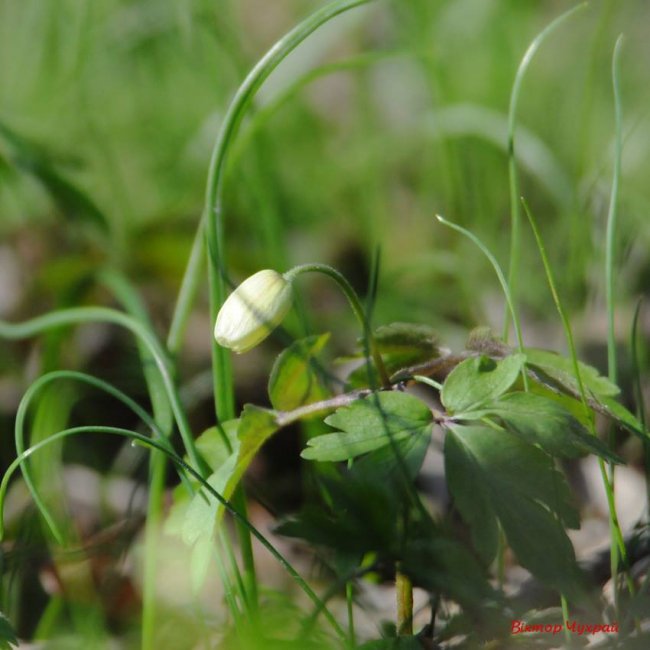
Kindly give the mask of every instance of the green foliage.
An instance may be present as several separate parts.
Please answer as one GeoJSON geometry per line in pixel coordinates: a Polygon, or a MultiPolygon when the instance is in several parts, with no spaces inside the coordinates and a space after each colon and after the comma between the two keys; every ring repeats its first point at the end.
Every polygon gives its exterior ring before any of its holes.
{"type": "Polygon", "coordinates": [[[430,531],[419,537],[413,534],[406,548],[400,567],[410,578],[415,585],[431,593],[441,593],[452,599],[468,611],[474,613],[497,604],[501,601],[501,595],[494,590],[486,578],[485,570],[470,551],[458,539],[437,531],[430,531]]]}
{"type": "MultiPolygon", "coordinates": [[[[222,434],[214,426],[203,433],[197,440],[197,448],[214,471],[206,480],[219,494],[224,494],[227,485],[234,473],[238,457],[239,443],[236,433],[239,426],[239,419],[222,424],[222,434]],[[228,440],[227,445],[223,436],[228,440]]],[[[191,546],[202,537],[212,540],[214,529],[217,522],[217,515],[222,509],[222,504],[204,490],[200,490],[191,500],[186,510],[182,533],[183,540],[191,546]]]]}
{"type": "Polygon", "coordinates": [[[233,453],[237,452],[238,444],[237,432],[240,424],[240,419],[223,422],[219,427],[215,426],[211,427],[202,433],[195,441],[196,447],[210,468],[215,471],[221,467],[233,453]]]}
{"type": "Polygon", "coordinates": [[[481,425],[464,426],[452,425],[448,430],[445,441],[445,459],[448,485],[459,511],[471,529],[474,542],[482,557],[489,562],[496,549],[496,518],[498,518],[508,540],[521,564],[542,580],[573,598],[583,599],[582,580],[571,544],[562,526],[579,527],[578,514],[572,504],[568,485],[546,454],[508,431],[481,425]]]}
{"type": "Polygon", "coordinates": [[[460,440],[455,439],[452,433],[448,433],[445,440],[445,473],[447,485],[454,502],[465,522],[469,525],[474,547],[483,561],[487,566],[494,558],[497,551],[499,529],[496,516],[492,503],[492,498],[486,488],[485,479],[478,465],[479,461],[467,450],[460,440]]]}
{"type": "Polygon", "coordinates": [[[328,548],[340,553],[355,554],[360,558],[367,553],[376,553],[386,560],[394,561],[403,547],[405,534],[404,525],[404,494],[398,483],[373,474],[369,466],[361,470],[356,466],[350,471],[342,472],[334,477],[322,479],[323,503],[308,504],[298,515],[280,525],[276,530],[282,535],[301,538],[314,545],[328,548]]]}
{"type": "MultiPolygon", "coordinates": [[[[527,362],[533,371],[542,371],[542,377],[547,376],[574,395],[579,396],[580,392],[578,381],[574,373],[572,360],[550,351],[527,348],[526,352],[527,362]]],[[[601,397],[615,396],[620,393],[620,389],[606,378],[601,376],[597,370],[591,366],[579,362],[579,369],[582,381],[587,391],[591,394],[601,397]]]]}
{"type": "Polygon", "coordinates": [[[278,356],[270,374],[268,390],[271,403],[276,410],[292,410],[306,404],[319,401],[326,398],[329,393],[324,377],[324,371],[317,357],[331,337],[328,333],[318,336],[311,336],[293,343],[278,356]]]}
{"type": "Polygon", "coordinates": [[[14,630],[8,618],[0,611],[0,650],[11,650],[12,646],[18,647],[19,643],[14,630]]]}
{"type": "MultiPolygon", "coordinates": [[[[586,399],[589,406],[594,410],[614,420],[617,424],[643,439],[647,439],[648,435],[641,422],[620,403],[616,399],[620,392],[619,388],[608,379],[600,375],[596,369],[578,361],[580,377],[586,392],[586,399]]],[[[567,395],[577,400],[581,399],[580,386],[574,373],[572,360],[555,353],[543,350],[529,349],[526,352],[528,366],[532,377],[541,385],[553,391],[567,395]]],[[[564,399],[563,404],[577,413],[582,410],[564,399]]]]}
{"type": "Polygon", "coordinates": [[[389,444],[370,452],[355,460],[356,465],[362,467],[368,466],[370,471],[380,477],[392,477],[405,471],[412,482],[417,478],[430,443],[430,435],[417,435],[417,434],[398,441],[393,445],[389,444]]]}
{"type": "MultiPolygon", "coordinates": [[[[207,477],[208,484],[226,499],[231,499],[237,485],[257,452],[264,443],[278,428],[274,413],[249,404],[243,410],[241,418],[222,423],[221,428],[213,427],[205,431],[196,441],[196,446],[213,472],[207,477]]],[[[201,540],[213,539],[215,528],[224,511],[223,504],[205,489],[201,489],[187,502],[184,495],[177,499],[177,512],[172,525],[168,526],[169,532],[179,532],[187,545],[194,545],[201,540]]],[[[209,552],[203,544],[197,552],[202,555],[209,552]]]]}
{"type": "Polygon", "coordinates": [[[374,335],[377,346],[388,371],[393,373],[405,367],[433,359],[439,355],[438,342],[438,334],[432,327],[422,324],[396,322],[376,328],[374,335]]]}
{"type": "Polygon", "coordinates": [[[337,557],[356,557],[358,562],[369,555],[374,558],[374,565],[389,571],[397,563],[414,584],[430,591],[440,591],[468,607],[475,608],[487,600],[495,600],[499,598],[486,580],[484,571],[469,551],[448,535],[430,519],[412,508],[400,476],[387,477],[374,472],[371,465],[358,463],[350,470],[344,470],[333,478],[322,480],[323,503],[311,503],[304,507],[299,514],[281,524],[277,529],[277,533],[302,539],[316,546],[328,548],[337,557]]]}
{"type": "Polygon", "coordinates": [[[595,406],[596,410],[612,418],[618,424],[632,433],[647,441],[650,435],[638,418],[637,418],[619,402],[612,398],[601,396],[595,406]]]}
{"type": "MultiPolygon", "coordinates": [[[[181,484],[174,491],[174,499],[170,513],[165,523],[165,532],[179,537],[191,548],[189,556],[189,568],[192,587],[197,594],[203,585],[207,575],[207,567],[211,558],[214,554],[215,531],[224,506],[212,495],[193,481],[193,487],[197,492],[193,495],[188,494],[187,487],[181,484]]],[[[239,445],[237,434],[239,419],[222,423],[220,430],[215,426],[208,429],[196,439],[196,447],[212,472],[207,479],[208,484],[220,494],[224,492],[227,483],[234,471],[239,445]]]]}
{"type": "MultiPolygon", "coordinates": [[[[437,358],[440,354],[438,343],[439,338],[437,333],[432,327],[423,324],[399,322],[378,327],[373,334],[377,348],[389,375],[393,375],[399,371],[418,364],[437,358]]],[[[368,373],[371,372],[374,383],[378,385],[379,379],[373,366],[369,368],[365,363],[350,373],[347,380],[351,387],[367,386],[370,382],[368,373]]],[[[364,352],[361,347],[356,355],[342,360],[364,359],[364,352]]]]}
{"type": "Polygon", "coordinates": [[[232,471],[226,482],[223,495],[228,499],[232,495],[236,486],[262,445],[279,429],[276,414],[272,411],[247,404],[242,411],[237,431],[238,447],[235,451],[236,457],[232,471]]]}
{"type": "MultiPolygon", "coordinates": [[[[136,333],[140,355],[135,401],[152,404],[153,419],[122,394],[109,389],[151,429],[158,451],[150,466],[143,586],[142,648],[220,643],[226,649],[334,647],[304,632],[321,615],[345,647],[412,649],[461,636],[459,648],[518,644],[496,629],[516,606],[490,586],[490,563],[499,553],[499,528],[522,566],[573,601],[584,601],[584,582],[564,528],[579,525],[567,483],[554,462],[590,454],[616,465],[623,459],[590,432],[597,411],[648,442],[644,425],[617,400],[619,388],[583,363],[577,379],[573,361],[547,351],[522,348],[518,306],[533,318],[549,311],[528,257],[521,254],[518,209],[520,192],[543,209],[571,304],[602,289],[592,270],[593,237],[582,236],[604,202],[602,152],[609,145],[611,101],[603,90],[612,30],[631,24],[628,60],[642,60],[646,46],[640,26],[649,9],[640,1],[591,3],[575,20],[576,29],[555,45],[564,69],[559,76],[544,47],[520,94],[522,79],[538,46],[563,18],[555,21],[524,48],[550,9],[543,3],[430,2],[374,3],[370,15],[355,11],[312,42],[314,30],[367,0],[336,0],[326,3],[275,44],[247,76],[250,58],[278,25],[291,24],[305,2],[259,3],[208,0],[141,2],[98,0],[82,12],[73,1],[55,4],[26,0],[0,5],[2,55],[22,66],[0,65],[3,114],[0,126],[0,225],[11,252],[30,249],[23,269],[26,293],[17,313],[62,301],[58,291],[84,286],[80,300],[118,300],[126,314],[93,307],[54,312],[20,325],[0,322],[0,335],[23,340],[55,327],[100,320],[136,333]],[[334,394],[322,353],[330,335],[308,336],[280,353],[267,384],[272,410],[248,404],[236,420],[234,375],[226,351],[214,351],[212,381],[219,425],[195,438],[191,425],[209,413],[213,402],[188,377],[208,359],[182,360],[182,342],[207,258],[212,318],[224,297],[230,274],[269,264],[279,270],[289,267],[295,241],[331,239],[318,255],[338,258],[364,270],[368,240],[381,241],[386,263],[377,263],[365,305],[349,285],[364,341],[352,358],[361,363],[348,377],[347,394],[334,394]],[[309,419],[303,459],[348,463],[348,467],[317,465],[303,473],[321,488],[319,499],[305,491],[302,511],[278,529],[324,551],[337,571],[333,594],[346,588],[350,612],[356,583],[368,568],[389,581],[397,569],[425,591],[438,618],[433,639],[408,636],[356,643],[352,615],[346,632],[285,558],[250,523],[245,495],[236,489],[259,450],[282,426],[309,419]],[[220,563],[226,612],[181,606],[158,607],[157,546],[169,458],[181,470],[167,527],[193,547],[186,565],[196,591],[212,558],[220,563]],[[520,354],[482,329],[471,335],[466,350],[446,356],[432,327],[398,322],[372,329],[371,323],[406,317],[434,324],[454,341],[488,303],[483,266],[452,233],[432,236],[430,223],[409,216],[430,213],[432,205],[472,219],[471,229],[449,224],[478,243],[497,271],[515,324],[520,354]],[[271,623],[268,592],[259,599],[250,531],[307,593],[315,609],[310,617],[297,609],[271,623]],[[443,428],[447,488],[471,535],[471,550],[451,513],[431,507],[419,492],[419,475],[435,424],[443,428]],[[512,237],[499,239],[494,256],[485,244],[506,209],[506,167],[511,179],[512,237]],[[210,167],[204,214],[174,313],[169,289],[178,285],[204,195],[205,168],[210,167]],[[411,384],[419,366],[440,359],[425,400],[418,399],[411,384]],[[301,48],[289,84],[276,69],[299,44],[301,48]],[[77,232],[98,234],[102,247],[75,251],[77,232]],[[237,523],[238,554],[221,519],[226,509],[237,523]],[[504,241],[513,242],[508,283],[495,260],[505,257],[504,241]],[[175,424],[185,447],[185,461],[173,454],[175,424]],[[370,42],[378,44],[375,52],[337,58],[370,42]],[[524,52],[507,111],[506,104],[516,60],[524,52]],[[166,345],[158,339],[159,325],[173,321],[166,345]],[[548,97],[556,98],[558,119],[548,120],[548,97]],[[483,46],[468,54],[465,42],[478,36],[483,46]],[[250,41],[243,48],[233,36],[245,29],[250,41]],[[72,229],[59,229],[51,214],[61,215],[72,229]],[[98,254],[111,269],[96,275],[98,254]],[[137,288],[122,272],[145,279],[137,288]]],[[[6,477],[29,456],[37,485],[62,475],[58,442],[89,427],[55,432],[78,418],[76,398],[56,388],[28,411],[25,400],[16,419],[18,453],[31,424],[31,447],[6,477]]],[[[35,346],[25,367],[22,348],[1,358],[15,373],[3,387],[2,409],[8,423],[15,385],[53,362],[95,365],[118,376],[123,368],[104,363],[122,343],[111,331],[98,335],[103,353],[87,352],[84,333],[64,346],[35,346]]],[[[625,170],[625,214],[621,236],[636,270],[647,247],[647,161],[638,155],[625,170]]],[[[58,607],[85,624],[55,642],[87,647],[95,624],[64,588],[42,619],[55,628],[58,607]]],[[[613,225],[606,236],[610,377],[615,377],[613,308],[615,234],[613,225]]],[[[327,305],[312,322],[334,333],[335,346],[352,338],[325,293],[301,305],[327,305]]],[[[633,114],[643,109],[643,66],[620,66],[633,114]]],[[[647,614],[646,584],[633,599],[614,598],[613,609],[629,605],[627,628],[647,614]]],[[[622,141],[619,83],[615,74],[617,124],[615,178],[609,217],[616,214],[622,141]]],[[[246,367],[247,394],[257,394],[266,381],[260,354],[246,367]]],[[[8,620],[0,614],[0,649],[18,643],[8,620]]],[[[118,434],[149,449],[149,439],[130,430],[106,427],[93,430],[118,434]]],[[[625,291],[643,290],[643,269],[625,286],[625,291]]],[[[621,647],[647,647],[647,638],[619,639],[621,647]]],[[[54,531],[55,521],[36,492],[34,497],[54,531]]],[[[613,503],[614,470],[604,484],[613,503]]],[[[621,532],[611,510],[613,537],[621,532]]],[[[59,486],[49,496],[61,503],[59,486]]],[[[1,508],[9,479],[2,483],[1,508]]]]}
{"type": "Polygon", "coordinates": [[[460,363],[450,374],[445,381],[441,395],[442,403],[450,413],[454,414],[475,409],[485,403],[498,397],[507,391],[515,382],[522,371],[526,358],[520,354],[516,353],[497,361],[485,355],[470,358],[460,363]]]}
{"type": "Polygon", "coordinates": [[[433,417],[429,408],[418,399],[408,394],[397,392],[380,392],[366,398],[357,400],[348,406],[342,407],[324,420],[329,426],[339,429],[336,433],[326,434],[310,439],[307,448],[301,453],[302,457],[309,460],[330,461],[347,460],[402,440],[414,437],[423,437],[428,440],[433,422],[433,417]]]}
{"type": "Polygon", "coordinates": [[[533,393],[514,392],[502,396],[501,398],[485,407],[486,417],[494,417],[506,428],[528,442],[538,445],[548,453],[561,458],[575,458],[593,453],[608,461],[615,463],[623,463],[622,459],[612,453],[606,445],[584,427],[567,409],[557,402],[533,393]]]}

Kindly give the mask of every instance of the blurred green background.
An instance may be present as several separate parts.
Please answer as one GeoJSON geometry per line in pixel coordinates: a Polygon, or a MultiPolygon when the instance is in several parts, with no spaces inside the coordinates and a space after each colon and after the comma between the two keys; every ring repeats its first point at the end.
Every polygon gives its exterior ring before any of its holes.
{"type": "MultiPolygon", "coordinates": [[[[465,326],[501,318],[489,311],[496,285],[480,255],[432,220],[436,211],[473,229],[507,263],[509,208],[504,128],[514,72],[530,40],[573,2],[516,0],[377,2],[339,18],[308,40],[265,85],[233,157],[227,189],[226,224],[229,263],[236,278],[268,265],[282,269],[303,261],[332,261],[363,286],[372,249],[382,246],[382,268],[377,319],[403,317],[440,324],[451,320],[465,326]]],[[[298,0],[251,1],[157,0],[153,1],[6,0],[0,4],[0,233],[6,262],[21,278],[5,299],[4,314],[13,317],[37,313],[72,294],[85,300],[78,279],[105,262],[117,265],[149,292],[164,325],[169,315],[201,209],[210,150],[229,99],[249,68],[274,40],[321,3],[298,0]]],[[[612,49],[618,33],[626,34],[621,66],[625,143],[618,256],[621,300],[645,290],[648,276],[648,119],[650,40],[646,37],[650,9],[644,0],[621,2],[595,0],[556,31],[536,55],[524,83],[519,113],[522,188],[542,225],[552,259],[561,275],[563,295],[575,309],[601,294],[604,232],[613,155],[612,49]]],[[[532,240],[526,232],[523,302],[535,318],[545,318],[550,305],[532,240]]]]}
{"type": "MultiPolygon", "coordinates": [[[[336,19],[306,41],[265,83],[234,147],[226,185],[225,223],[227,264],[235,281],[261,268],[287,269],[302,262],[327,262],[341,270],[362,293],[366,291],[375,251],[382,251],[374,322],[411,321],[432,324],[451,347],[461,347],[470,328],[483,324],[502,328],[503,301],[490,266],[474,246],[434,220],[437,212],[475,232],[507,267],[510,214],[506,144],[508,103],[515,73],[529,43],[548,23],[575,3],[555,0],[380,0],[336,19]]],[[[250,68],[281,35],[323,3],[301,0],[0,0],[0,319],[19,321],[62,306],[116,303],[98,273],[106,267],[119,270],[136,285],[161,336],[165,336],[202,209],[210,153],[230,99],[250,68]]],[[[624,146],[616,261],[617,328],[621,345],[626,345],[636,299],[650,292],[650,111],[650,6],[646,0],[594,0],[558,28],[540,48],[524,80],[518,115],[517,148],[522,191],[537,216],[565,303],[573,317],[582,351],[605,341],[604,242],[614,154],[614,116],[610,61],[617,36],[625,34],[621,63],[624,146]]],[[[4,466],[12,457],[13,420],[20,397],[36,375],[56,367],[84,369],[112,381],[145,404],[146,388],[132,338],[111,328],[83,326],[72,336],[53,334],[34,342],[0,343],[0,456],[4,466]]],[[[213,423],[209,369],[211,331],[204,285],[180,357],[182,392],[197,432],[213,423]]],[[[532,236],[525,223],[519,287],[526,342],[562,349],[563,339],[532,236]]],[[[303,284],[302,325],[295,316],[289,332],[332,330],[334,352],[350,352],[358,334],[343,297],[325,279],[303,284]]],[[[264,403],[266,382],[278,340],[235,360],[238,400],[264,403]]],[[[75,401],[73,423],[131,424],[109,399],[78,400],[63,392],[50,397],[66,419],[75,401]]],[[[129,473],[110,442],[66,444],[66,459],[103,469],[129,473]]],[[[28,612],[20,630],[26,633],[35,625],[28,612]]]]}

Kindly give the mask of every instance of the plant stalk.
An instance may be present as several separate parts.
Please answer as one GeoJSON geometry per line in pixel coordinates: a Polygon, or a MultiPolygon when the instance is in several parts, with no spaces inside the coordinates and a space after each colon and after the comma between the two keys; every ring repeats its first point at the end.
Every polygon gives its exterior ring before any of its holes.
{"type": "Polygon", "coordinates": [[[386,388],[390,387],[391,383],[369,322],[362,304],[356,292],[345,276],[335,269],[325,264],[314,263],[301,265],[293,268],[285,274],[285,279],[290,282],[301,273],[316,272],[327,275],[337,283],[347,298],[354,314],[361,326],[364,338],[369,348],[369,352],[379,376],[382,387],[386,388]]]}
{"type": "MultiPolygon", "coordinates": [[[[216,321],[217,314],[226,297],[226,268],[224,254],[223,199],[224,180],[231,147],[245,114],[259,89],[271,73],[291,52],[311,34],[322,25],[339,14],[366,3],[371,0],[335,0],[314,13],[276,43],[262,58],[246,77],[236,93],[227,111],[211,156],[206,189],[205,205],[200,227],[205,231],[208,260],[208,275],[210,290],[210,311],[212,322],[216,321]]],[[[230,353],[212,339],[212,363],[214,382],[214,398],[217,421],[224,421],[235,417],[234,392],[230,353]]],[[[249,531],[237,523],[247,585],[252,592],[248,594],[250,602],[256,603],[256,582],[253,552],[249,531]]],[[[241,514],[246,519],[246,499],[240,487],[234,499],[241,514]]]]}
{"type": "Polygon", "coordinates": [[[412,583],[409,577],[402,573],[398,562],[396,569],[396,587],[397,609],[397,631],[399,636],[413,636],[413,590],[412,583]]]}

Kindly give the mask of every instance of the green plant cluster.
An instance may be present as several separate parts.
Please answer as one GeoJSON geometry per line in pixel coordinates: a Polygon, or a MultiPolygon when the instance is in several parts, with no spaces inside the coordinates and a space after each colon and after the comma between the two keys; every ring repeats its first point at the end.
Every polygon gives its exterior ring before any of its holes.
{"type": "MultiPolygon", "coordinates": [[[[620,207],[644,205],[643,188],[633,184],[623,203],[622,40],[615,42],[611,67],[614,157],[612,188],[593,192],[607,207],[603,250],[608,376],[579,360],[568,311],[560,299],[554,265],[530,205],[520,197],[535,183],[544,189],[533,206],[575,216],[556,220],[559,233],[575,230],[588,203],[540,136],[517,126],[525,76],[537,51],[594,8],[587,4],[570,7],[533,38],[517,70],[508,75],[509,112],[455,101],[460,81],[448,78],[424,49],[430,25],[459,26],[471,33],[471,21],[454,22],[455,3],[396,4],[386,15],[417,44],[309,70],[264,105],[259,96],[284,61],[342,16],[372,16],[372,0],[332,0],[295,25],[258,60],[223,109],[211,153],[202,215],[186,260],[179,254],[176,234],[153,235],[163,221],[152,216],[171,203],[193,214],[193,200],[176,187],[145,198],[148,176],[116,169],[113,156],[129,161],[127,139],[112,143],[91,110],[84,128],[112,177],[110,193],[101,183],[96,196],[43,144],[23,134],[13,109],[0,116],[0,169],[16,196],[36,197],[25,215],[36,224],[44,203],[66,217],[85,243],[49,280],[56,308],[20,322],[0,321],[0,338],[16,342],[37,337],[44,342],[42,369],[21,397],[13,424],[15,448],[0,484],[0,532],[19,552],[29,539],[13,518],[5,527],[5,506],[10,488],[25,486],[45,523],[36,540],[50,551],[59,587],[45,600],[32,636],[58,647],[106,647],[118,635],[127,647],[301,648],[557,647],[545,630],[564,630],[563,644],[573,646],[576,629],[609,630],[599,640],[603,647],[643,648],[649,643],[648,576],[639,574],[633,560],[649,535],[644,521],[630,539],[618,524],[615,469],[627,461],[615,437],[633,435],[650,458],[638,362],[640,307],[633,318],[632,355],[639,407],[634,414],[621,401],[616,327],[616,273],[620,244],[620,207]],[[398,254],[400,224],[377,197],[391,169],[379,163],[381,147],[371,136],[372,120],[360,120],[363,138],[358,148],[370,198],[349,186],[344,169],[325,182],[313,162],[288,168],[268,164],[273,147],[301,141],[288,127],[277,126],[277,140],[261,136],[283,106],[314,82],[345,70],[360,71],[402,56],[415,57],[428,73],[432,94],[447,96],[448,103],[424,120],[444,164],[423,161],[422,167],[441,184],[433,202],[412,162],[401,164],[401,189],[448,214],[477,215],[471,230],[441,217],[426,220],[426,231],[460,235],[450,256],[416,256],[418,229],[410,236],[408,259],[400,270],[391,265],[398,254]],[[142,452],[147,486],[137,621],[114,633],[108,609],[69,591],[56,553],[84,549],[60,497],[68,438],[86,441],[113,437],[142,452]],[[369,240],[380,238],[377,223],[385,221],[387,246],[369,262],[367,298],[361,298],[354,278],[325,263],[287,264],[282,232],[298,218],[279,218],[279,205],[295,203],[311,223],[329,191],[361,212],[369,240]],[[305,482],[302,506],[263,531],[245,481],[266,444],[289,428],[300,431],[305,482]],[[475,280],[484,274],[488,258],[506,299],[501,337],[479,327],[464,344],[443,348],[446,338],[418,317],[422,308],[407,309],[398,280],[425,267],[455,278],[448,289],[432,287],[423,313],[469,320],[483,288],[475,280]],[[589,569],[579,564],[567,530],[580,528],[580,514],[563,466],[588,455],[596,457],[608,503],[610,596],[589,569]],[[145,395],[135,395],[100,374],[67,369],[66,329],[98,323],[134,337],[145,395]],[[208,428],[194,424],[188,392],[182,390],[184,345],[202,285],[207,287],[211,360],[207,375],[211,405],[208,428]],[[215,567],[223,593],[210,611],[180,605],[170,612],[159,600],[157,578],[164,561],[159,531],[179,538],[193,590],[198,594],[215,567]],[[325,276],[342,293],[359,325],[358,347],[341,357],[341,332],[334,327],[309,328],[310,304],[296,295],[305,274],[325,276]],[[568,356],[526,345],[522,304],[535,311],[545,278],[564,330],[568,356]],[[234,353],[248,352],[272,335],[286,342],[271,368],[257,358],[256,377],[270,375],[263,397],[238,408],[234,353]],[[162,267],[179,287],[165,336],[127,273],[155,274],[162,267]],[[495,147],[503,169],[484,181],[499,180],[499,197],[480,203],[482,181],[474,189],[464,184],[466,160],[452,141],[458,135],[488,143],[477,163],[493,167],[495,147]],[[364,588],[391,584],[396,616],[369,635],[358,628],[364,588]],[[117,403],[130,417],[129,423],[78,422],[77,413],[87,395],[117,403]],[[432,447],[443,455],[446,502],[430,500],[420,484],[422,467],[432,447]],[[288,596],[266,588],[260,566],[264,553],[282,568],[296,589],[288,596]],[[510,212],[508,245],[485,246],[487,214],[510,212]],[[231,276],[260,263],[232,261],[234,249],[253,259],[264,249],[271,269],[260,270],[236,288],[231,276]],[[543,595],[531,600],[509,582],[509,568],[524,568],[543,595]],[[534,238],[544,271],[527,287],[522,279],[538,257],[522,255],[529,233],[534,238]],[[230,227],[229,214],[259,213],[259,241],[250,244],[245,219],[230,227]],[[298,548],[305,545],[321,573],[304,569],[298,548]],[[424,599],[423,612],[414,609],[414,588],[424,599]],[[390,306],[407,319],[382,318],[390,306]],[[313,188],[298,198],[291,194],[299,185],[313,188]],[[509,251],[506,273],[496,260],[509,251]],[[461,240],[485,255],[468,255],[461,240]],[[456,309],[459,294],[472,294],[456,309]]],[[[147,25],[119,48],[108,32],[96,32],[96,39],[118,49],[117,70],[141,55],[147,92],[161,99],[150,68],[171,32],[185,33],[188,57],[196,56],[195,39],[215,58],[210,34],[193,31],[192,17],[208,8],[207,4],[135,3],[132,10],[148,20],[129,22],[129,8],[117,12],[118,25],[147,25]]],[[[2,562],[0,648],[19,645],[12,621],[21,611],[22,589],[2,562]]],[[[58,73],[81,74],[86,81],[79,103],[96,101],[94,76],[66,42],[58,73]]],[[[593,244],[584,236],[574,254],[579,273],[563,274],[572,305],[586,293],[584,268],[593,244]]],[[[575,155],[563,154],[578,178],[596,184],[588,142],[575,155]]],[[[615,5],[606,1],[597,16],[594,45],[599,55],[615,5]]],[[[328,134],[314,112],[302,106],[305,133],[322,145],[328,134]]],[[[78,27],[79,42],[96,55],[94,42],[83,27],[102,23],[89,7],[78,27]]],[[[399,156],[409,161],[420,136],[392,135],[399,156]]],[[[199,121],[190,108],[176,123],[179,142],[188,143],[187,124],[199,121]]],[[[227,33],[232,15],[219,22],[217,43],[231,54],[227,33]]],[[[0,204],[18,222],[11,195],[1,193],[0,204]]],[[[162,154],[163,161],[174,157],[179,145],[172,136],[162,154]]],[[[107,119],[119,123],[125,107],[107,108],[107,119]]],[[[216,99],[200,83],[199,104],[216,99]]],[[[192,152],[185,150],[185,171],[191,178],[192,152]]],[[[60,20],[76,13],[64,1],[60,20]]],[[[193,88],[192,74],[176,77],[193,88]]],[[[524,3],[506,3],[515,15],[524,3]]]]}

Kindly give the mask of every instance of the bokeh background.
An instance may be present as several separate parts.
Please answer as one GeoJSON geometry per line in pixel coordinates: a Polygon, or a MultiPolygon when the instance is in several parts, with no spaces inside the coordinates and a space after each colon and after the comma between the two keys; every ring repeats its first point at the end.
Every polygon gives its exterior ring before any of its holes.
{"type": "MultiPolygon", "coordinates": [[[[507,267],[510,213],[506,143],[508,103],[515,73],[529,42],[553,19],[574,4],[558,0],[380,0],[333,21],[305,42],[265,83],[233,151],[226,184],[225,223],[227,265],[235,281],[265,267],[283,271],[300,262],[326,262],[341,270],[362,294],[366,291],[374,254],[382,253],[374,322],[411,321],[433,325],[449,347],[461,348],[469,330],[479,324],[502,328],[503,300],[491,269],[477,248],[434,220],[437,212],[475,232],[507,267]]],[[[209,156],[229,101],[247,72],[275,40],[322,3],[304,0],[0,0],[0,317],[17,322],[52,309],[80,305],[115,305],[100,272],[116,268],[137,287],[161,336],[165,335],[203,206],[209,156]]],[[[537,53],[524,81],[519,107],[517,141],[521,188],[537,217],[584,358],[603,368],[606,319],[604,300],[604,239],[614,156],[614,110],[610,61],[617,36],[625,34],[620,66],[624,146],[616,258],[617,329],[624,367],[632,316],[637,300],[650,292],[650,5],[644,0],[594,0],[555,31],[537,53]]],[[[13,419],[20,396],[38,374],[56,367],[79,368],[106,378],[145,403],[146,390],[134,343],[126,334],[105,326],[87,327],[22,343],[0,342],[0,458],[5,466],[12,458],[13,419]]],[[[209,367],[211,326],[204,285],[179,360],[183,389],[197,432],[213,423],[209,367]]],[[[563,339],[531,233],[524,223],[519,300],[527,343],[563,349],[563,339]]],[[[355,324],[342,298],[327,280],[301,280],[302,307],[287,327],[290,333],[333,331],[332,353],[348,353],[356,342],[355,324]]],[[[271,341],[235,362],[238,401],[264,403],[266,380],[280,341],[271,341]]],[[[66,445],[66,460],[103,472],[129,473],[112,441],[66,445]]],[[[74,422],[130,423],[111,401],[95,398],[75,401],[74,422]]],[[[294,456],[291,439],[280,439],[278,457],[294,456]]],[[[647,335],[649,318],[641,311],[642,334],[647,335]]]]}

